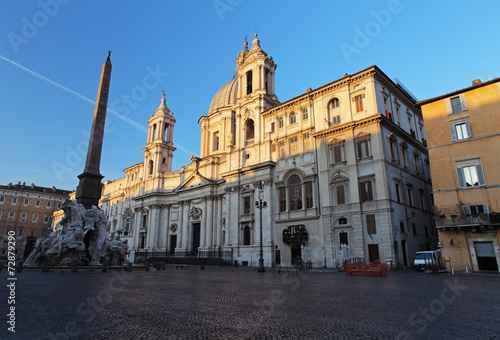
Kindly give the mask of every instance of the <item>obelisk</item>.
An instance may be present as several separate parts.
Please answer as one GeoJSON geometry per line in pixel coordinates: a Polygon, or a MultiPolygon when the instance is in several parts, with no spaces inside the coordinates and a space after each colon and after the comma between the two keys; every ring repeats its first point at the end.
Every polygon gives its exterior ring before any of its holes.
{"type": "Polygon", "coordinates": [[[84,172],[78,176],[80,180],[77,188],[75,197],[77,202],[83,204],[86,209],[90,209],[93,206],[98,206],[102,188],[101,181],[103,177],[100,173],[100,163],[104,132],[106,114],[111,72],[112,66],[110,59],[110,55],[111,51],[109,51],[107,59],[103,66],[100,81],[96,104],[94,112],[93,120],[84,172]]]}

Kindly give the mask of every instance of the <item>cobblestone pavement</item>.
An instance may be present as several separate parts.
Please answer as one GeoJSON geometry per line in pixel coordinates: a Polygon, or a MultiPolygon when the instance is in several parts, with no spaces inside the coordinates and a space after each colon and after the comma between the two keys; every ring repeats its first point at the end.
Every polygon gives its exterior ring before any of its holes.
{"type": "Polygon", "coordinates": [[[130,273],[123,271],[81,271],[22,272],[16,274],[15,307],[15,333],[8,331],[8,304],[7,271],[0,272],[0,299],[2,327],[0,334],[1,339],[500,339],[500,275],[464,274],[428,274],[405,271],[390,271],[388,277],[347,277],[342,273],[331,271],[313,271],[284,274],[270,268],[264,273],[257,273],[255,269],[207,267],[203,272],[197,266],[182,270],[167,266],[166,270],[148,272],[136,269],[130,273]]]}

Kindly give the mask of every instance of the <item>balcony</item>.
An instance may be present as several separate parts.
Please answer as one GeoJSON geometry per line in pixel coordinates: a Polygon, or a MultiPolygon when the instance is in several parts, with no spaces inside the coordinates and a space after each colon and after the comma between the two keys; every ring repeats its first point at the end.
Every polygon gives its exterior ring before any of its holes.
{"type": "Polygon", "coordinates": [[[455,215],[449,216],[445,216],[443,215],[436,219],[436,225],[438,229],[458,229],[470,227],[473,231],[478,229],[481,230],[485,228],[489,229],[496,228],[500,226],[500,214],[496,213],[489,214],[487,213],[474,214],[476,215],[460,216],[455,215]]]}

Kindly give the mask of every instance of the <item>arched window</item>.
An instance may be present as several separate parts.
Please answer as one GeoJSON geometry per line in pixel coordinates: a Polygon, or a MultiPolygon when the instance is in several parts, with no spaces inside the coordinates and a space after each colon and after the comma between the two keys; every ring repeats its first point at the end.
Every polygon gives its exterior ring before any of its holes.
{"type": "Polygon", "coordinates": [[[268,69],[266,69],[265,74],[265,87],[266,93],[270,94],[270,70],[268,69]]]}
{"type": "Polygon", "coordinates": [[[150,160],[149,163],[149,175],[153,175],[154,164],[153,160],[150,160]]]}
{"type": "Polygon", "coordinates": [[[338,110],[339,106],[339,100],[338,98],[334,98],[329,102],[328,106],[329,124],[340,124],[340,111],[338,110]]]}
{"type": "Polygon", "coordinates": [[[248,119],[245,125],[246,127],[246,139],[247,141],[253,139],[254,139],[254,122],[252,119],[248,119]]]}
{"type": "Polygon", "coordinates": [[[151,141],[154,141],[156,138],[156,124],[154,124],[153,127],[153,131],[151,141]]]}
{"type": "Polygon", "coordinates": [[[250,245],[251,242],[250,238],[251,234],[250,232],[250,228],[249,226],[245,226],[243,229],[243,245],[250,245]]]}
{"type": "Polygon", "coordinates": [[[291,112],[290,115],[290,124],[293,124],[297,122],[297,116],[295,112],[291,112]]]}
{"type": "Polygon", "coordinates": [[[337,98],[333,98],[329,103],[328,108],[331,110],[335,109],[339,107],[339,99],[337,98]]]}
{"type": "Polygon", "coordinates": [[[288,183],[289,195],[289,203],[290,211],[298,210],[302,209],[302,186],[301,179],[298,175],[294,175],[289,179],[288,183]]]}

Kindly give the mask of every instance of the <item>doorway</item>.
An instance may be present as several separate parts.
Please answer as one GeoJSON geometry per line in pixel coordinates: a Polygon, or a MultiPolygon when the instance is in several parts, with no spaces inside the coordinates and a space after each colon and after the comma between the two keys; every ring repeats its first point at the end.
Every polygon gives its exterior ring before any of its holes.
{"type": "Polygon", "coordinates": [[[300,266],[301,264],[302,259],[301,255],[301,248],[299,247],[291,247],[291,253],[292,265],[300,266]]]}
{"type": "Polygon", "coordinates": [[[407,248],[407,241],[405,240],[401,240],[401,249],[403,260],[403,266],[406,267],[408,266],[407,248]]]}
{"type": "Polygon", "coordinates": [[[377,261],[380,260],[378,245],[379,244],[368,244],[369,262],[377,261]]]}
{"type": "Polygon", "coordinates": [[[139,247],[140,249],[144,249],[145,247],[146,234],[147,233],[143,232],[141,234],[140,232],[139,241],[139,247]]]}
{"type": "Polygon", "coordinates": [[[198,248],[200,247],[200,235],[201,227],[200,223],[193,223],[192,245],[192,252],[195,256],[198,252],[198,248]]]}
{"type": "Polygon", "coordinates": [[[496,259],[494,248],[492,242],[474,242],[474,244],[478,266],[478,270],[491,270],[498,271],[498,265],[496,259]]]}
{"type": "Polygon", "coordinates": [[[175,253],[176,246],[177,242],[177,235],[171,235],[170,238],[170,255],[174,255],[175,253]]]}

